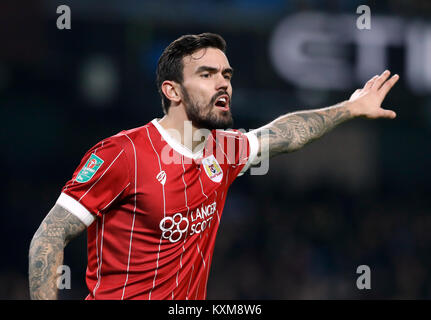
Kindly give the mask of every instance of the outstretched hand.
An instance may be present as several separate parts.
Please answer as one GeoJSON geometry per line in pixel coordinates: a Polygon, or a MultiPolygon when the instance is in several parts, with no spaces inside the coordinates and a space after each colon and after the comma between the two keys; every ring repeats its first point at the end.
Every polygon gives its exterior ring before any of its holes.
{"type": "Polygon", "coordinates": [[[352,109],[352,113],[356,116],[363,117],[370,119],[384,118],[393,119],[397,116],[394,111],[381,108],[382,103],[387,94],[400,77],[396,74],[389,79],[390,71],[386,70],[380,75],[376,75],[367,82],[362,89],[357,89],[352,95],[349,100],[352,109]]]}

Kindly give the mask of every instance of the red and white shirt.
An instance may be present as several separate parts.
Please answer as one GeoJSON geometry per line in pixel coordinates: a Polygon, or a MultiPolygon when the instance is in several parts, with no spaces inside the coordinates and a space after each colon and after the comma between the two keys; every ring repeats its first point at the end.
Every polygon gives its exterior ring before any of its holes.
{"type": "Polygon", "coordinates": [[[196,153],[177,142],[155,119],[144,126],[121,132],[98,143],[86,153],[72,177],[63,188],[57,203],[75,215],[88,226],[88,261],[86,280],[89,291],[88,299],[205,299],[208,279],[215,240],[226,198],[228,189],[237,176],[243,174],[257,157],[258,141],[253,133],[244,134],[236,130],[228,131],[214,130],[207,138],[204,148],[196,153]]]}

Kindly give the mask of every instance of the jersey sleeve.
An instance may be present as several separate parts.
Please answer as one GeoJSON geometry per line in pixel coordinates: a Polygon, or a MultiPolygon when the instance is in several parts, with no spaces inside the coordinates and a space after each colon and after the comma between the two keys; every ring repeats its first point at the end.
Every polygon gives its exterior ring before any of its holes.
{"type": "Polygon", "coordinates": [[[258,156],[257,158],[259,147],[259,142],[257,137],[254,132],[249,132],[244,134],[244,135],[248,142],[248,155],[246,159],[245,165],[242,168],[238,175],[238,176],[242,176],[250,167],[251,165],[259,163],[258,162],[258,156]]]}
{"type": "Polygon", "coordinates": [[[94,221],[95,217],[107,212],[110,207],[118,200],[127,195],[131,184],[129,163],[126,155],[126,151],[118,142],[111,138],[108,138],[98,143],[85,154],[69,181],[65,184],[59,197],[57,203],[79,218],[82,222],[88,226],[94,221]]]}
{"type": "Polygon", "coordinates": [[[226,162],[228,172],[227,172],[229,184],[233,182],[237,177],[243,175],[257,159],[257,156],[259,144],[258,140],[255,134],[251,132],[247,133],[243,133],[237,130],[228,130],[230,131],[225,131],[218,134],[217,140],[221,142],[221,147],[224,151],[224,158],[226,162]]]}

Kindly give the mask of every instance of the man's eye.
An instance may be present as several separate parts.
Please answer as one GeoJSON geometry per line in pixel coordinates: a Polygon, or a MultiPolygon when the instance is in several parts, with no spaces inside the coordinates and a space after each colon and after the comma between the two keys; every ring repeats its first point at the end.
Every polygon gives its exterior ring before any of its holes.
{"type": "Polygon", "coordinates": [[[229,75],[225,75],[224,78],[228,80],[231,80],[231,76],[229,75]]]}
{"type": "Polygon", "coordinates": [[[209,78],[210,76],[210,74],[208,73],[204,73],[206,74],[202,74],[201,77],[205,78],[209,78]]]}

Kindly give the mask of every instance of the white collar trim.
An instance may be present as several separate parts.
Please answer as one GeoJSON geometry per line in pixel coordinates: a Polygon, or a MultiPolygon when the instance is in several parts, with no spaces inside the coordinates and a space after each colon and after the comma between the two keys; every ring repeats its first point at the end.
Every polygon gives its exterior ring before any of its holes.
{"type": "Polygon", "coordinates": [[[188,148],[176,140],[158,123],[158,119],[156,118],[151,121],[151,122],[156,128],[159,132],[165,141],[177,152],[189,158],[196,159],[202,157],[204,148],[194,153],[188,148]]]}

